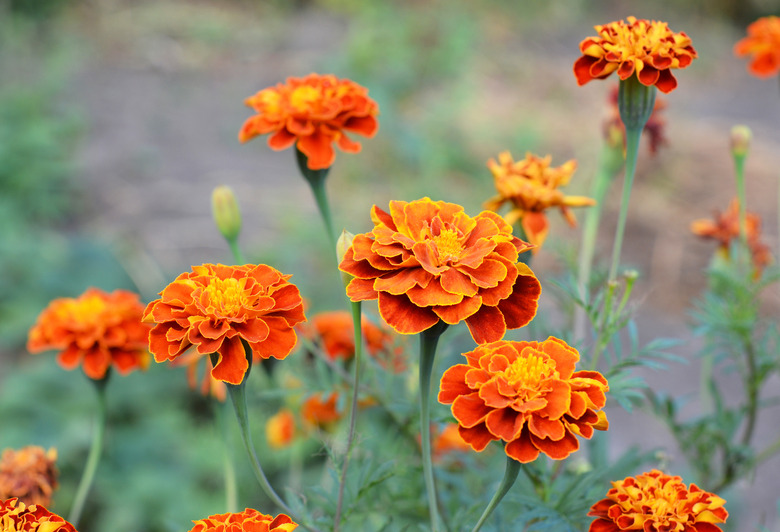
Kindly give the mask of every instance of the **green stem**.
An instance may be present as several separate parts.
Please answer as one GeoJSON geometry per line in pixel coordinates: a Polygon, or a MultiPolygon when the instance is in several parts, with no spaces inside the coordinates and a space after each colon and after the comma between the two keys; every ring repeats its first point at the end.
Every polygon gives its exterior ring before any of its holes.
{"type": "Polygon", "coordinates": [[[746,198],[746,189],[744,175],[744,171],[746,154],[734,154],[734,160],[738,200],[739,202],[739,225],[740,239],[747,248],[747,221],[746,198]]]}
{"type": "Polygon", "coordinates": [[[234,513],[238,511],[237,492],[237,481],[235,468],[231,451],[231,439],[225,411],[227,405],[215,400],[215,410],[217,426],[223,446],[223,465],[225,488],[225,493],[226,511],[230,513],[234,513]]]}
{"type": "Polygon", "coordinates": [[[245,264],[244,258],[240,248],[238,244],[237,238],[232,239],[227,239],[229,246],[237,265],[241,265],[245,264]]]}
{"type": "Polygon", "coordinates": [[[617,271],[620,260],[622,245],[627,217],[629,203],[635,172],[640,139],[643,128],[633,129],[626,127],[626,163],[625,178],[623,185],[621,204],[613,248],[612,260],[609,273],[609,280],[615,280],[617,275],[617,271]]]}
{"type": "Polygon", "coordinates": [[[472,531],[473,532],[478,532],[491,514],[511,488],[515,482],[521,467],[521,463],[507,455],[505,474],[499,487],[472,531]]]}
{"type": "Polygon", "coordinates": [[[430,432],[430,393],[432,370],[438,342],[441,335],[447,327],[446,322],[440,321],[420,334],[420,366],[419,370],[420,406],[422,457],[423,471],[428,498],[429,512],[432,532],[438,532],[440,528],[440,519],[433,471],[430,432]]]}
{"type": "Polygon", "coordinates": [[[597,203],[588,209],[583,228],[583,236],[579,259],[578,288],[583,305],[577,307],[575,312],[574,327],[574,340],[584,340],[586,311],[585,307],[590,299],[589,292],[589,285],[595,251],[595,246],[606,194],[613,179],[623,165],[622,143],[618,146],[613,146],[609,141],[605,141],[599,166],[594,182],[591,196],[597,203]]]}
{"type": "Polygon", "coordinates": [[[756,455],[755,462],[755,466],[759,465],[776,454],[780,449],[780,438],[768,446],[762,451],[756,455]]]}
{"type": "Polygon", "coordinates": [[[745,387],[747,394],[747,420],[741,443],[745,446],[749,445],[753,435],[758,411],[758,404],[759,386],[757,373],[756,356],[752,341],[747,334],[743,338],[743,343],[745,351],[747,367],[745,387]]]}
{"type": "Polygon", "coordinates": [[[336,234],[333,227],[332,218],[326,191],[325,184],[328,173],[330,169],[312,170],[308,168],[308,160],[305,154],[296,148],[296,160],[302,175],[306,179],[310,186],[322,218],[324,223],[327,235],[333,255],[338,263],[339,259],[336,255],[336,234]]]}
{"type": "Polygon", "coordinates": [[[336,511],[335,512],[333,532],[338,532],[340,524],[344,492],[346,483],[347,473],[355,432],[358,406],[360,364],[362,357],[362,349],[363,345],[362,332],[362,315],[360,302],[351,302],[354,336],[354,376],[352,385],[353,389],[348,436],[344,459],[340,478],[336,511]]]}
{"type": "MultiPolygon", "coordinates": [[[[302,527],[312,532],[320,532],[319,530],[302,522],[276,492],[268,480],[257,457],[249,428],[248,413],[245,385],[251,369],[252,357],[251,347],[242,339],[249,366],[241,384],[237,385],[225,383],[233,405],[243,443],[249,456],[253,471],[261,487],[267,496],[294,521],[298,522],[302,527]]],[[[216,367],[218,354],[212,354],[212,363],[216,367]]]]}
{"type": "Polygon", "coordinates": [[[107,416],[106,387],[109,375],[107,374],[103,379],[97,380],[89,379],[94,383],[97,394],[98,402],[98,410],[94,432],[90,450],[88,454],[87,461],[67,520],[77,528],[85,504],[88,493],[93,482],[98,463],[101,455],[106,428],[107,416]]]}

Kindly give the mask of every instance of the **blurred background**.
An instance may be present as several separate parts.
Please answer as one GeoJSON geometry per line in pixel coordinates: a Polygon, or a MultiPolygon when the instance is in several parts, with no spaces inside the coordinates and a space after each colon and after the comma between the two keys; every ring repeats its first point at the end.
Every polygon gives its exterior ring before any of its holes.
{"type": "MultiPolygon", "coordinates": [[[[734,124],[747,124],[755,136],[746,166],[748,207],[764,219],[764,238],[777,256],[777,193],[780,177],[780,91],[777,79],[759,80],[746,73],[746,61],[733,57],[732,47],[756,17],[777,13],[776,0],[609,1],[349,0],[83,0],[0,0],[0,421],[0,448],[35,444],[59,448],[63,495],[53,510],[66,512],[90,439],[94,397],[83,375],[61,371],[50,354],[30,356],[24,346],[28,329],[51,298],[78,295],[90,286],[134,289],[148,302],[172,279],[195,263],[232,261],[210,215],[210,192],[224,183],[237,191],[245,223],[240,243],[252,262],[266,262],[290,274],[315,311],[338,307],[340,294],[323,270],[329,255],[313,200],[294,163],[293,151],[272,152],[261,138],[240,146],[236,133],[251,112],[242,101],[264,87],[315,71],[350,78],[367,88],[380,107],[380,132],[355,157],[339,153],[328,181],[336,225],[356,233],[370,230],[369,207],[423,196],[460,203],[472,214],[495,192],[486,161],[506,149],[519,159],[527,151],[552,156],[555,167],[575,157],[580,165],[566,193],[587,194],[598,160],[614,79],[578,87],[571,71],[582,39],[595,33],[592,26],[631,16],[662,20],[691,37],[700,59],[678,74],[679,88],[664,98],[665,142],[653,157],[643,144],[622,261],[640,271],[636,299],[640,338],[675,337],[682,341],[674,353],[689,359],[699,346],[688,326],[692,301],[702,290],[714,243],[697,240],[689,231],[690,221],[724,210],[735,193],[728,132],[734,124]]],[[[221,456],[209,409],[187,389],[184,376],[153,366],[146,375],[134,374],[111,383],[109,449],[98,473],[95,501],[81,531],[118,530],[181,530],[192,519],[221,510],[213,495],[221,490],[221,456]]],[[[738,530],[778,530],[778,457],[726,497],[738,530]]],[[[551,212],[552,235],[532,264],[542,282],[562,273],[576,252],[579,233],[551,212]]],[[[649,449],[669,443],[662,426],[643,413],[628,415],[616,407],[611,414],[615,454],[637,442],[649,449]]],[[[696,393],[696,360],[667,373],[645,376],[652,385],[677,393],[696,393]]],[[[604,255],[610,252],[620,189],[613,186],[600,238],[604,255]]],[[[775,407],[760,417],[759,441],[776,434],[780,413],[775,407]]],[[[780,293],[768,294],[766,308],[780,316],[780,293]]]]}

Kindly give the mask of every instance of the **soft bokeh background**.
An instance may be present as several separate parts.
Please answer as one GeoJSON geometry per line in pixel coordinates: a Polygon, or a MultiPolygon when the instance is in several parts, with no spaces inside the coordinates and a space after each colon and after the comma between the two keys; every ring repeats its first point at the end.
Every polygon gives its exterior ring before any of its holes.
{"type": "MultiPolygon", "coordinates": [[[[62,489],[54,509],[66,513],[90,439],[94,397],[84,376],[59,369],[49,354],[32,357],[24,349],[25,334],[39,311],[54,297],[78,295],[90,286],[135,289],[148,301],[177,274],[201,262],[230,262],[230,254],[210,220],[210,193],[217,184],[229,184],[238,194],[244,217],[242,244],[250,258],[291,273],[315,311],[339,306],[339,295],[330,275],[322,273],[329,254],[310,192],[298,174],[291,151],[272,152],[261,138],[243,146],[236,139],[239,127],[250,114],[242,99],[289,76],[328,71],[364,84],[381,107],[380,132],[357,156],[339,155],[328,182],[336,224],[357,233],[370,229],[369,206],[424,196],[461,203],[473,214],[494,191],[485,162],[503,150],[552,154],[555,166],[576,157],[580,167],[567,192],[585,195],[598,158],[611,81],[577,86],[571,71],[580,39],[593,33],[593,25],[633,15],[663,20],[691,36],[701,58],[677,75],[680,87],[666,99],[666,144],[654,158],[642,147],[623,261],[642,272],[637,287],[637,323],[643,340],[661,336],[681,339],[675,353],[690,360],[666,373],[645,375],[652,386],[696,399],[697,364],[692,355],[701,344],[688,329],[690,302],[702,291],[713,245],[691,236],[689,222],[724,209],[735,192],[727,137],[732,124],[749,124],[755,137],[747,165],[748,208],[764,217],[765,239],[777,254],[777,191],[780,174],[780,93],[777,79],[755,80],[731,51],[749,21],[778,9],[775,0],[484,2],[476,0],[337,0],[259,1],[7,0],[0,2],[0,421],[0,448],[31,443],[59,448],[62,489]]],[[[116,530],[182,530],[190,520],[221,509],[221,450],[207,405],[187,390],[184,375],[154,366],[146,374],[114,379],[110,395],[109,449],[98,472],[94,504],[81,531],[116,530]]],[[[778,457],[726,494],[733,517],[729,530],[777,530],[778,457]]],[[[648,414],[611,409],[611,447],[616,455],[633,443],[664,450],[674,464],[675,452],[663,427],[648,414]]],[[[533,265],[543,281],[562,273],[579,237],[553,212],[551,237],[533,265]]],[[[600,241],[608,254],[620,190],[613,188],[600,241]]],[[[777,407],[760,416],[759,441],[769,441],[780,423],[777,407]]],[[[780,293],[767,294],[766,308],[780,316],[780,293]]],[[[242,494],[256,493],[251,478],[242,475],[242,494]]],[[[548,321],[557,323],[552,296],[545,303],[548,321]]]]}

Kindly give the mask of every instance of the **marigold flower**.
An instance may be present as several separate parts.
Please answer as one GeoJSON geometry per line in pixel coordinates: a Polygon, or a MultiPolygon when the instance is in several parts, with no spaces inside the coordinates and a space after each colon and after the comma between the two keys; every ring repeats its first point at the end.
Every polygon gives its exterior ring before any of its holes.
{"type": "Polygon", "coordinates": [[[650,21],[629,16],[626,23],[622,20],[603,25],[594,26],[599,36],[591,36],[581,42],[580,50],[583,55],[574,63],[574,73],[580,86],[594,79],[603,79],[616,71],[622,81],[636,74],[638,80],[645,86],[655,86],[664,93],[668,93],[677,87],[677,81],[671,70],[688,66],[697,55],[689,37],[684,33],[673,33],[664,22],[650,21]]]}
{"type": "Polygon", "coordinates": [[[275,517],[263,514],[256,510],[248,508],[241,512],[212,515],[205,519],[193,521],[195,526],[188,532],[291,532],[297,528],[298,524],[294,523],[288,515],[280,514],[275,517]]]}
{"type": "Polygon", "coordinates": [[[236,385],[241,383],[249,367],[247,357],[242,343],[246,342],[255,357],[284,359],[295,346],[297,338],[293,326],[305,320],[301,297],[297,287],[288,281],[290,277],[267,265],[252,265],[234,266],[203,264],[181,274],[160,293],[161,298],[151,302],[144,311],[144,321],[157,323],[149,334],[149,347],[157,362],[176,359],[193,345],[199,355],[218,354],[218,361],[210,373],[215,379],[236,385]]]}
{"type": "Polygon", "coordinates": [[[53,491],[58,487],[57,479],[58,471],[56,467],[57,453],[56,449],[51,448],[47,451],[38,446],[27,446],[18,450],[10,449],[5,449],[0,458],[0,501],[14,497],[26,504],[34,504],[46,506],[50,504],[53,491]]]}
{"type": "MultiPolygon", "coordinates": [[[[447,423],[435,437],[432,445],[433,459],[435,461],[441,460],[446,454],[453,452],[461,452],[470,450],[471,446],[459,435],[459,425],[455,423],[447,423]]],[[[431,431],[435,433],[437,431],[431,431]]]]}
{"type": "Polygon", "coordinates": [[[329,168],[335,160],[334,141],[344,152],[357,153],[361,150],[361,144],[348,138],[347,131],[370,137],[375,135],[378,129],[378,106],[368,95],[368,90],[349,79],[339,79],[332,75],[319,75],[313,73],[303,78],[288,78],[285,84],[278,84],[274,87],[264,89],[244,101],[258,113],[246,120],[239,133],[239,140],[244,143],[258,135],[273,133],[268,140],[268,145],[275,150],[281,150],[294,145],[308,158],[308,169],[315,170],[329,168]]]}
{"type": "Polygon", "coordinates": [[[598,517],[590,525],[589,532],[620,532],[628,530],[641,530],[645,532],[718,532],[722,530],[715,524],[725,522],[729,514],[724,507],[725,500],[713,494],[702,490],[692,483],[688,489],[679,476],[669,476],[655,469],[651,472],[628,478],[618,482],[612,482],[613,487],[607,492],[607,497],[593,505],[588,515],[598,517]]]}
{"type": "Polygon", "coordinates": [[[337,421],[342,418],[343,414],[338,408],[338,402],[339,396],[337,392],[331,392],[325,400],[322,393],[313,394],[304,401],[301,411],[301,416],[304,422],[310,426],[315,426],[321,428],[326,428],[337,421]]]}
{"type": "Polygon", "coordinates": [[[72,370],[82,363],[85,374],[94,380],[103,379],[112,365],[124,375],[137,368],[148,367],[149,354],[146,350],[149,327],[141,322],[143,307],[136,294],[125,290],[117,290],[109,294],[97,288],[90,288],[77,298],[61,298],[53,300],[42,312],[29,332],[27,348],[31,353],[52,349],[62,350],[58,356],[58,363],[65,369],[72,370]]]}
{"type": "Polygon", "coordinates": [[[452,404],[451,410],[459,425],[459,434],[475,451],[482,451],[492,440],[504,440],[507,455],[523,463],[534,461],[541,452],[554,459],[563,459],[579,448],[578,436],[590,439],[594,429],[607,430],[608,422],[601,408],[606,404],[607,380],[597,371],[574,371],[579,355],[576,350],[557,338],[551,337],[542,342],[499,341],[480,346],[465,355],[469,364],[458,364],[448,369],[442,376],[438,401],[444,404],[452,404]]]}
{"type": "MultiPolygon", "coordinates": [[[[650,154],[656,155],[660,147],[668,142],[664,134],[664,129],[666,121],[660,116],[662,111],[667,107],[666,102],[660,98],[656,98],[654,102],[654,107],[652,113],[644,126],[644,132],[649,140],[650,154]]],[[[615,84],[609,95],[610,115],[604,125],[604,134],[607,139],[611,138],[611,132],[612,128],[618,128],[620,132],[620,137],[622,140],[622,145],[625,151],[625,126],[621,118],[618,103],[619,86],[615,84]]]]}
{"type": "MultiPolygon", "coordinates": [[[[332,360],[347,360],[352,358],[355,352],[352,314],[345,310],[319,313],[310,320],[307,327],[302,328],[302,333],[314,341],[320,341],[325,354],[332,360]]],[[[368,354],[375,358],[383,368],[398,372],[402,371],[405,366],[402,354],[398,349],[392,350],[393,337],[390,331],[379,327],[363,316],[362,321],[362,334],[368,354]]]]}
{"type": "Polygon", "coordinates": [[[0,530],[10,532],[76,532],[75,527],[60,516],[49,511],[43,505],[28,505],[14,498],[6,500],[0,499],[0,530]]]}
{"type": "Polygon", "coordinates": [[[749,71],[756,76],[766,78],[780,73],[780,16],[767,16],[758,19],[749,25],[747,29],[747,36],[736,43],[734,47],[734,52],[738,57],[745,56],[750,56],[749,71]]]}
{"type": "MultiPolygon", "coordinates": [[[[735,198],[730,203],[728,209],[722,213],[715,212],[715,220],[701,219],[696,220],[691,223],[691,231],[702,238],[713,239],[719,243],[719,250],[724,256],[728,256],[730,246],[733,239],[739,238],[740,234],[739,211],[739,200],[735,198]]],[[[772,259],[768,246],[760,241],[761,225],[760,216],[752,212],[746,212],[746,223],[747,243],[752,255],[757,274],[760,274],[764,267],[771,263],[772,259]]]]}
{"type": "Polygon", "coordinates": [[[265,426],[266,438],[269,445],[273,448],[278,449],[286,447],[290,445],[295,435],[295,420],[291,411],[285,408],[279,411],[268,419],[265,426]]]}
{"type": "Polygon", "coordinates": [[[519,221],[530,243],[537,247],[533,248],[532,253],[538,252],[548,233],[549,225],[544,211],[551,207],[559,207],[567,222],[572,226],[576,226],[576,219],[568,207],[579,206],[590,206],[596,204],[593,199],[581,196],[565,196],[557,187],[567,185],[576,167],[576,161],[571,160],[556,168],[550,167],[551,155],[541,158],[527,152],[525,159],[515,162],[508,150],[499,154],[498,162],[491,158],[487,164],[493,175],[498,195],[485,202],[484,208],[497,212],[504,203],[508,203],[513,207],[504,217],[509,225],[519,221]]]}
{"type": "Polygon", "coordinates": [[[441,201],[435,202],[426,197],[412,202],[390,201],[389,214],[374,205],[371,215],[374,225],[373,232],[356,235],[340,266],[341,270],[356,277],[347,285],[347,294],[352,301],[378,299],[379,312],[386,323],[401,334],[415,334],[430,328],[441,320],[448,324],[456,324],[464,320],[477,344],[501,339],[506,330],[525,326],[535,315],[541,287],[533,272],[524,263],[518,263],[518,254],[532,248],[529,244],[512,235],[512,227],[497,214],[485,211],[472,218],[464,213],[461,206],[441,201]]]}

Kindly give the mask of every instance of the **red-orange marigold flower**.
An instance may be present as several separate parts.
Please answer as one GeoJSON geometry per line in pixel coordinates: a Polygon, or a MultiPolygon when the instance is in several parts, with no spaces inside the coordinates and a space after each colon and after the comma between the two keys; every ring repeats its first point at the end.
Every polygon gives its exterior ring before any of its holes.
{"type": "Polygon", "coordinates": [[[278,449],[286,447],[290,445],[296,433],[295,420],[292,413],[289,409],[285,408],[279,411],[268,419],[265,426],[266,440],[271,447],[278,449]]]}
{"type": "Polygon", "coordinates": [[[56,467],[57,453],[56,449],[51,448],[47,451],[38,446],[27,446],[18,450],[10,449],[5,449],[0,458],[0,501],[14,497],[26,504],[34,504],[46,506],[50,504],[53,491],[57,488],[58,471],[56,467]]]}
{"type": "Polygon", "coordinates": [[[461,206],[441,201],[435,202],[426,197],[412,202],[390,201],[389,214],[374,205],[371,215],[374,225],[373,232],[355,236],[339,268],[354,277],[346,288],[351,301],[378,299],[379,313],[386,322],[401,334],[415,334],[430,328],[441,320],[448,324],[456,324],[465,320],[475,342],[482,343],[501,339],[506,330],[524,326],[535,316],[541,286],[533,273],[524,263],[518,263],[518,254],[532,248],[529,244],[512,235],[512,227],[496,213],[485,211],[472,218],[464,213],[461,206]]]}
{"type": "MultiPolygon", "coordinates": [[[[691,223],[691,231],[698,236],[716,240],[719,244],[719,249],[722,254],[728,256],[730,246],[732,241],[740,236],[739,217],[739,200],[734,197],[725,213],[715,213],[715,220],[701,219],[696,220],[691,223]]],[[[761,227],[761,219],[756,213],[746,212],[746,223],[747,243],[752,255],[757,275],[772,261],[768,245],[760,241],[761,227]]]]}
{"type": "Polygon", "coordinates": [[[338,402],[339,396],[337,392],[331,392],[325,400],[322,393],[313,394],[305,400],[301,409],[301,416],[304,422],[310,426],[314,426],[322,428],[326,428],[337,421],[342,418],[343,414],[338,408],[338,402]]]}
{"type": "Polygon", "coordinates": [[[711,493],[702,490],[692,483],[688,489],[679,477],[666,475],[656,469],[651,472],[628,478],[618,482],[612,482],[613,487],[608,491],[607,497],[593,505],[588,515],[598,517],[590,525],[589,532],[620,532],[628,530],[640,530],[646,532],[718,532],[722,530],[715,524],[725,522],[729,513],[724,509],[725,500],[711,493]]]}
{"type": "Polygon", "coordinates": [[[268,140],[268,145],[275,150],[281,150],[294,145],[308,157],[308,168],[315,170],[331,167],[335,159],[334,141],[345,152],[358,153],[362,146],[348,137],[347,131],[373,138],[378,129],[378,106],[368,95],[368,90],[348,79],[339,79],[332,75],[319,75],[313,73],[303,78],[288,78],[286,83],[262,90],[245,101],[246,105],[253,108],[258,114],[247,119],[239,133],[239,140],[244,143],[258,135],[273,133],[268,140]]]}
{"type": "Polygon", "coordinates": [[[645,86],[655,86],[664,93],[668,93],[677,87],[677,81],[671,70],[688,66],[697,55],[689,37],[684,33],[673,33],[665,22],[651,21],[628,16],[627,23],[621,20],[604,25],[594,26],[599,36],[591,36],[581,42],[580,50],[583,55],[574,63],[574,73],[580,86],[594,79],[603,79],[616,71],[622,81],[636,74],[638,80],[645,86]]]}
{"type": "Polygon", "coordinates": [[[161,298],[151,302],[145,311],[143,320],[156,323],[149,336],[149,347],[157,362],[176,359],[193,345],[200,355],[218,354],[218,361],[210,373],[215,379],[236,385],[242,382],[249,366],[242,341],[250,346],[254,357],[284,359],[296,344],[297,337],[293,327],[305,319],[301,297],[297,287],[288,281],[290,277],[267,265],[254,265],[232,266],[204,264],[180,275],[160,293],[161,298]]]}
{"type": "Polygon", "coordinates": [[[117,290],[109,294],[97,288],[90,288],[77,298],[62,298],[52,301],[39,316],[36,323],[29,332],[27,349],[33,353],[51,349],[61,350],[58,357],[59,364],[70,371],[82,363],[85,374],[93,379],[103,379],[108,369],[113,366],[123,374],[138,368],[148,367],[149,354],[146,350],[149,327],[141,322],[144,307],[134,293],[124,290],[117,290]]]}
{"type": "Polygon", "coordinates": [[[290,517],[284,514],[274,517],[262,513],[256,510],[248,508],[241,512],[211,515],[207,518],[192,522],[196,525],[188,532],[291,532],[297,528],[298,524],[294,523],[290,517]]]}
{"type": "Polygon", "coordinates": [[[60,516],[49,511],[43,505],[26,505],[15,498],[5,500],[0,499],[0,531],[6,532],[76,532],[75,527],[60,516]]]}
{"type": "MultiPolygon", "coordinates": [[[[302,330],[304,334],[314,341],[320,341],[325,354],[332,360],[348,360],[354,356],[354,339],[353,322],[351,313],[345,310],[339,311],[322,312],[314,316],[302,330]]],[[[384,368],[396,371],[402,371],[405,366],[401,352],[397,349],[393,349],[393,337],[390,330],[381,328],[362,316],[362,335],[368,354],[375,358],[384,368]]]]}
{"type": "Polygon", "coordinates": [[[734,47],[734,53],[738,56],[751,56],[748,70],[753,74],[760,77],[770,77],[780,73],[780,16],[767,16],[758,19],[749,25],[747,29],[747,36],[736,43],[734,47]]]}
{"type": "Polygon", "coordinates": [[[504,440],[507,455],[523,463],[534,461],[541,452],[554,459],[563,459],[580,447],[576,436],[591,438],[594,429],[605,430],[609,427],[606,417],[601,409],[605,405],[608,383],[600,373],[595,371],[574,371],[579,355],[576,350],[557,338],[551,337],[542,342],[528,342],[500,341],[480,346],[473,351],[464,354],[469,363],[452,366],[442,376],[438,400],[445,404],[452,404],[451,410],[459,425],[459,435],[477,451],[482,451],[492,440],[504,440]]]}
{"type": "Polygon", "coordinates": [[[527,152],[525,159],[515,162],[508,150],[499,154],[498,162],[491,158],[487,164],[493,175],[498,195],[485,202],[484,208],[497,212],[504,203],[508,203],[513,207],[504,217],[509,225],[519,221],[530,243],[536,246],[531,253],[537,253],[547,236],[549,226],[545,213],[548,208],[559,207],[566,220],[572,227],[576,226],[576,220],[569,207],[595,205],[594,199],[581,196],[566,196],[557,188],[567,185],[577,165],[575,160],[570,160],[556,168],[550,167],[551,155],[542,158],[527,152]]]}

